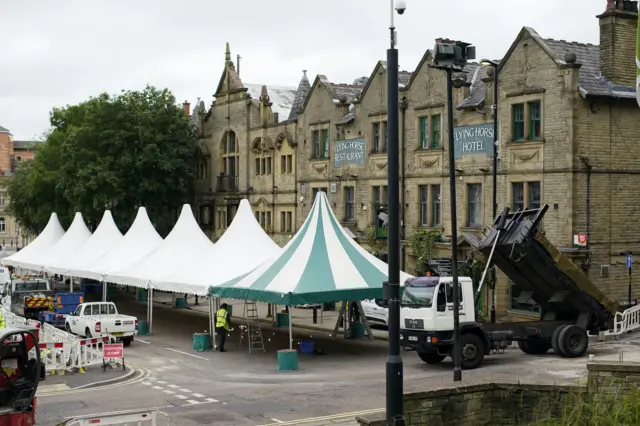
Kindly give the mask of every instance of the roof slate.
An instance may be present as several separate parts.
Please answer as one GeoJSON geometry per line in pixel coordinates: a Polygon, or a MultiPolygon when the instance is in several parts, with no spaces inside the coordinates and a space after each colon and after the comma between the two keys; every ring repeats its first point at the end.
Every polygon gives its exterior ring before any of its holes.
{"type": "Polygon", "coordinates": [[[297,118],[304,104],[304,102],[309,93],[311,89],[310,83],[306,74],[306,70],[303,71],[303,76],[300,82],[296,91],[295,97],[287,120],[292,120],[297,118]]]}

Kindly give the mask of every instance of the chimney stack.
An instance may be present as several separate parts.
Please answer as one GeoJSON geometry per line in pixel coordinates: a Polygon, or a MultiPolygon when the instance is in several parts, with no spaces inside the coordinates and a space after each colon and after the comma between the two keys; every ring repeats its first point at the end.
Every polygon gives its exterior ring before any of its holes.
{"type": "Polygon", "coordinates": [[[607,80],[615,84],[629,86],[635,86],[636,80],[636,66],[635,62],[638,14],[638,1],[622,0],[607,0],[606,9],[603,14],[598,16],[600,27],[600,71],[607,80]]]}
{"type": "Polygon", "coordinates": [[[189,102],[185,100],[185,101],[183,104],[183,106],[184,112],[186,116],[190,116],[191,114],[190,108],[190,104],[189,102]]]}

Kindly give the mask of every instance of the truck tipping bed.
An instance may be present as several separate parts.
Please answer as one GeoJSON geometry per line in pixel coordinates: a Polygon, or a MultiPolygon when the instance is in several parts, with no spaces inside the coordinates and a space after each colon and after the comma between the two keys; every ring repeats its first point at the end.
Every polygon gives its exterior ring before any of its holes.
{"type": "Polygon", "coordinates": [[[497,236],[498,240],[493,255],[492,262],[523,290],[518,302],[527,303],[531,298],[541,307],[543,312],[554,312],[561,316],[575,316],[585,311],[593,314],[601,329],[607,329],[611,318],[617,312],[618,304],[608,299],[602,291],[586,277],[582,271],[553,245],[540,230],[543,217],[548,209],[548,204],[538,208],[510,213],[508,207],[496,218],[492,227],[481,241],[477,250],[487,260],[497,236]]]}

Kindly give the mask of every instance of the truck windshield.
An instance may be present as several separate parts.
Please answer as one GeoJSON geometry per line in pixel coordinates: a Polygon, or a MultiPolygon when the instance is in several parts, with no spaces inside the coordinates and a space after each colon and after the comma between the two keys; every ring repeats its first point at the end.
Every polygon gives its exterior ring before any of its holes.
{"type": "Polygon", "coordinates": [[[24,291],[47,291],[47,282],[41,281],[24,281],[20,282],[15,282],[15,291],[19,292],[24,291]]]}
{"type": "Polygon", "coordinates": [[[437,286],[405,286],[401,301],[401,306],[412,307],[431,307],[433,302],[434,293],[437,286]]]}

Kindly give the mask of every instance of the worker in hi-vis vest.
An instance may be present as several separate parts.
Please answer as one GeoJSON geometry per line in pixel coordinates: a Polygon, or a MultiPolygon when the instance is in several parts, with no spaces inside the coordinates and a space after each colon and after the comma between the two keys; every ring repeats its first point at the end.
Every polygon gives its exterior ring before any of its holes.
{"type": "Polygon", "coordinates": [[[0,328],[2,329],[6,328],[6,322],[4,314],[1,309],[0,311],[0,328]]]}
{"type": "Polygon", "coordinates": [[[230,329],[229,325],[230,321],[230,315],[227,309],[228,305],[225,303],[223,303],[220,308],[220,309],[216,311],[215,318],[215,328],[217,339],[217,347],[220,352],[225,352],[224,347],[227,335],[230,329]]]}

